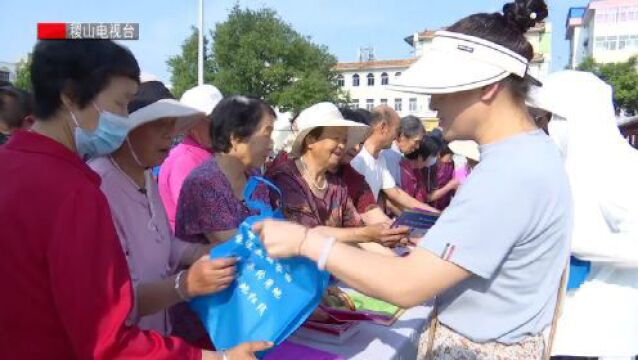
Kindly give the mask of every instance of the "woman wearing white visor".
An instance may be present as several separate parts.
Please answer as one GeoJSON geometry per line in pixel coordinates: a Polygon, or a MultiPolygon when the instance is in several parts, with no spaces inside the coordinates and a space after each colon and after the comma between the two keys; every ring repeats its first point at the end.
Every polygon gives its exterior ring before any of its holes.
{"type": "Polygon", "coordinates": [[[549,137],[535,126],[527,111],[525,100],[531,79],[527,72],[534,51],[523,35],[526,31],[547,16],[547,5],[541,0],[519,1],[505,5],[503,13],[476,14],[463,19],[435,36],[432,45],[412,67],[406,71],[396,89],[433,95],[432,107],[439,112],[445,140],[474,140],[480,145],[481,161],[435,225],[407,257],[389,258],[369,253],[338,243],[315,230],[306,233],[304,228],[294,224],[269,221],[256,226],[270,254],[279,257],[301,255],[313,260],[349,285],[367,294],[404,307],[410,307],[436,297],[435,322],[421,337],[419,359],[542,359],[546,347],[543,334],[552,324],[561,276],[567,260],[572,213],[569,184],[559,152],[549,137]]]}
{"type": "Polygon", "coordinates": [[[574,202],[574,226],[572,238],[572,262],[569,287],[562,309],[553,350],[554,355],[632,359],[638,352],[638,187],[638,152],[630,146],[620,133],[616,121],[611,87],[590,73],[571,71],[563,71],[549,75],[542,88],[533,90],[529,105],[553,113],[552,119],[549,123],[549,135],[554,139],[565,159],[565,166],[570,179],[574,202]],[[589,272],[578,271],[574,264],[589,268],[589,272]],[[593,172],[591,164],[597,164],[593,172]]]}

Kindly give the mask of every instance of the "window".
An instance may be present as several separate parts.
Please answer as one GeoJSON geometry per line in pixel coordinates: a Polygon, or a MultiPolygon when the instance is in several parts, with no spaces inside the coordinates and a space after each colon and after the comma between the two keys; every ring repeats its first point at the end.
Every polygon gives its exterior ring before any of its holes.
{"type": "Polygon", "coordinates": [[[394,103],[395,105],[394,107],[395,111],[399,112],[402,111],[402,99],[400,98],[396,98],[394,103]]]}
{"type": "Polygon", "coordinates": [[[340,87],[344,87],[345,85],[345,80],[343,75],[341,74],[340,73],[337,77],[337,85],[340,87]]]}
{"type": "Polygon", "coordinates": [[[629,36],[627,35],[623,36],[620,36],[619,39],[618,46],[618,50],[622,50],[628,47],[630,47],[630,43],[629,36]]]}
{"type": "Polygon", "coordinates": [[[596,10],[596,20],[597,22],[606,23],[615,23],[618,21],[619,9],[615,8],[611,8],[607,9],[600,9],[596,10]]]}
{"type": "Polygon", "coordinates": [[[0,70],[0,80],[3,81],[10,81],[10,74],[9,72],[0,70]]]}
{"type": "Polygon", "coordinates": [[[389,81],[388,76],[389,75],[385,72],[381,74],[381,85],[388,85],[389,81]]]}
{"type": "Polygon", "coordinates": [[[608,36],[606,40],[608,43],[608,49],[611,50],[615,50],[617,49],[617,45],[618,37],[616,36],[608,36]]]}
{"type": "Polygon", "coordinates": [[[373,110],[374,106],[374,100],[372,99],[367,99],[366,102],[366,110],[371,111],[373,110]]]}
{"type": "Polygon", "coordinates": [[[396,72],[395,74],[395,78],[397,78],[401,76],[403,74],[400,72],[396,72]]]}
{"type": "Polygon", "coordinates": [[[620,22],[625,22],[627,19],[627,9],[626,7],[622,7],[618,9],[617,17],[617,21],[620,22]]]}
{"type": "Polygon", "coordinates": [[[409,111],[412,112],[416,112],[417,110],[417,99],[415,98],[410,98],[409,101],[409,111]]]}
{"type": "Polygon", "coordinates": [[[374,80],[374,75],[371,73],[370,72],[367,76],[367,85],[370,86],[374,86],[375,78],[374,80]]]}
{"type": "Polygon", "coordinates": [[[358,87],[360,83],[360,79],[358,74],[354,74],[352,78],[352,86],[354,87],[358,87]]]}
{"type": "Polygon", "coordinates": [[[380,104],[384,106],[387,106],[388,102],[388,100],[386,99],[380,99],[380,104]]]}
{"type": "Polygon", "coordinates": [[[609,50],[611,51],[618,50],[631,46],[629,45],[630,41],[627,37],[621,37],[621,41],[619,42],[619,36],[600,36],[595,38],[595,48],[601,50],[609,50]]]}
{"type": "Polygon", "coordinates": [[[359,108],[359,99],[352,99],[351,104],[350,102],[350,107],[355,110],[359,108]]]}

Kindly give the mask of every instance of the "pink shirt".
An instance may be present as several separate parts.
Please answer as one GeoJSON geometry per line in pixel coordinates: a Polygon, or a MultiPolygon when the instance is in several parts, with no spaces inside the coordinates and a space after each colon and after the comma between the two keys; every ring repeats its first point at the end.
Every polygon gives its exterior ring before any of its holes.
{"type": "MultiPolygon", "coordinates": [[[[110,158],[102,157],[90,161],[89,166],[102,177],[101,189],[107,198],[111,211],[112,218],[122,246],[128,265],[134,289],[141,283],[153,282],[167,278],[174,274],[182,254],[186,251],[195,251],[192,244],[174,238],[165,213],[154,180],[147,184],[146,194],[143,194],[129,178],[115,166],[110,158]]],[[[141,329],[158,331],[162,334],[167,335],[171,333],[168,309],[140,318],[137,314],[137,306],[134,306],[129,318],[129,322],[137,324],[141,329]]]]}
{"type": "Polygon", "coordinates": [[[170,223],[171,229],[175,231],[175,219],[179,195],[185,179],[192,171],[206,160],[210,158],[212,154],[211,150],[203,147],[189,137],[185,137],[181,143],[171,150],[170,154],[161,166],[158,182],[159,184],[159,192],[170,223]]]}

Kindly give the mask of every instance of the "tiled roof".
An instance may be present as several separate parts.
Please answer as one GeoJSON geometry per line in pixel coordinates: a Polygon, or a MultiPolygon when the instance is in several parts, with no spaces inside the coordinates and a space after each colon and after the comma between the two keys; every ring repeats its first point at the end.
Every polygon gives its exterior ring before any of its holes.
{"type": "Polygon", "coordinates": [[[416,58],[409,58],[407,59],[383,60],[376,61],[354,62],[342,63],[338,63],[333,69],[337,71],[362,70],[374,69],[391,68],[407,68],[416,61],[416,58]]]}

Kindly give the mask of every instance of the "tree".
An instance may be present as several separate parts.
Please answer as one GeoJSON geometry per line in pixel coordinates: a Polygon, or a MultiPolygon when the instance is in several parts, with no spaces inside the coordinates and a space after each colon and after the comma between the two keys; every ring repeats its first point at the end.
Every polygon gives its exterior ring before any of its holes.
{"type": "MultiPolygon", "coordinates": [[[[171,74],[172,92],[178,99],[187,90],[197,85],[198,49],[198,29],[191,26],[191,34],[183,43],[181,47],[181,54],[172,57],[168,59],[167,64],[169,66],[171,74]]],[[[208,37],[204,36],[204,79],[206,83],[212,83],[214,70],[212,59],[212,55],[209,49],[209,42],[208,37]]]]}
{"type": "Polygon", "coordinates": [[[582,63],[578,66],[578,70],[592,72],[608,83],[613,87],[614,99],[615,107],[618,112],[624,111],[627,115],[632,116],[638,113],[638,58],[635,56],[625,62],[604,64],[596,63],[592,57],[584,59],[582,63]]]}
{"type": "Polygon", "coordinates": [[[288,24],[282,21],[272,9],[249,10],[235,5],[226,21],[216,26],[213,39],[214,82],[224,94],[244,94],[262,98],[283,111],[291,110],[296,112],[312,104],[322,101],[338,102],[343,96],[336,82],[336,74],[332,69],[336,62],[336,58],[328,52],[326,47],[314,44],[310,39],[299,34],[288,24]]]}
{"type": "Polygon", "coordinates": [[[32,60],[31,52],[29,53],[26,58],[21,59],[16,66],[16,79],[14,85],[18,88],[28,91],[32,91],[31,75],[30,71],[32,60]]]}

